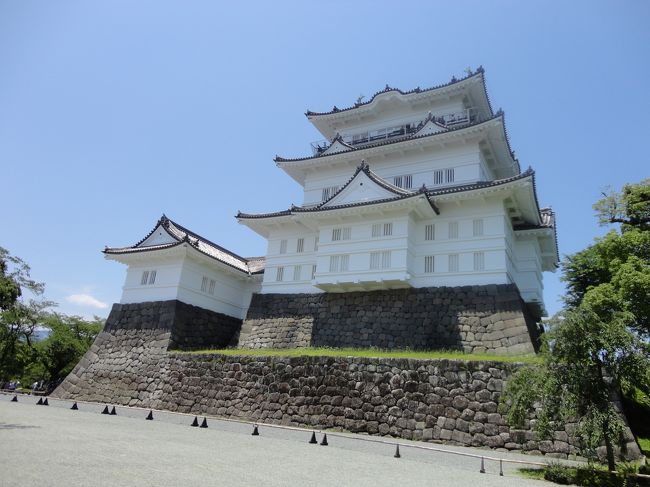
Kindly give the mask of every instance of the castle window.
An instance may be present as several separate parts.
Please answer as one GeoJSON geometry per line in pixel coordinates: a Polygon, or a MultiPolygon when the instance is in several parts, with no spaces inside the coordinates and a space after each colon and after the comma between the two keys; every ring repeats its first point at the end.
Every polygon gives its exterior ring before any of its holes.
{"type": "Polygon", "coordinates": [[[370,269],[376,270],[377,269],[383,269],[390,268],[391,264],[391,251],[377,251],[370,253],[370,269]]]}
{"type": "Polygon", "coordinates": [[[299,281],[301,278],[302,265],[296,265],[295,267],[294,265],[293,280],[295,281],[299,281]]]}
{"type": "Polygon", "coordinates": [[[412,175],[401,175],[399,176],[395,176],[393,179],[395,187],[396,186],[401,188],[408,189],[412,188],[412,175]]]}
{"type": "Polygon", "coordinates": [[[208,278],[204,276],[202,279],[201,288],[201,292],[206,292],[208,287],[208,278]]]}
{"type": "Polygon", "coordinates": [[[435,170],[434,173],[434,184],[437,185],[443,184],[444,180],[443,179],[443,170],[435,170]]]}
{"type": "Polygon", "coordinates": [[[449,239],[458,239],[458,222],[449,222],[449,239]]]}
{"type": "Polygon", "coordinates": [[[297,247],[296,249],[297,253],[302,253],[304,250],[304,238],[299,238],[297,241],[297,247]]]}
{"type": "Polygon", "coordinates": [[[149,271],[143,271],[141,279],[141,285],[145,285],[148,283],[149,271]]]}
{"type": "Polygon", "coordinates": [[[330,272],[343,272],[349,270],[349,255],[331,255],[330,258],[330,272]]]}
{"type": "Polygon", "coordinates": [[[157,273],[157,271],[156,270],[152,270],[149,274],[149,278],[148,283],[150,285],[154,285],[157,273]]]}
{"type": "Polygon", "coordinates": [[[457,254],[451,254],[447,257],[449,258],[448,268],[449,272],[458,272],[459,268],[459,255],[457,254]]]}
{"type": "Polygon", "coordinates": [[[312,265],[311,278],[312,280],[315,279],[315,275],[317,270],[317,265],[315,264],[312,265]]]}
{"type": "Polygon", "coordinates": [[[316,235],[314,243],[314,251],[318,251],[319,237],[319,235],[316,235]]]}
{"type": "Polygon", "coordinates": [[[340,257],[339,255],[333,255],[331,256],[330,257],[330,262],[329,271],[332,272],[337,272],[339,267],[340,257]]]}
{"type": "Polygon", "coordinates": [[[434,273],[435,267],[435,261],[434,256],[425,256],[424,261],[424,272],[427,273],[434,273]]]}
{"type": "Polygon", "coordinates": [[[474,270],[477,271],[481,271],[485,269],[484,259],[485,260],[484,252],[475,252],[474,255],[474,270]]]}
{"type": "Polygon", "coordinates": [[[209,294],[214,295],[215,290],[215,286],[216,282],[214,279],[211,279],[209,283],[209,288],[208,290],[209,294]]]}
{"type": "Polygon", "coordinates": [[[477,219],[473,220],[473,236],[475,237],[484,235],[483,234],[483,220],[481,219],[477,219]]]}
{"type": "Polygon", "coordinates": [[[378,224],[373,224],[372,229],[372,237],[374,238],[384,236],[392,236],[393,224],[391,223],[386,223],[382,224],[380,223],[378,224]]]}
{"type": "Polygon", "coordinates": [[[327,187],[322,189],[322,200],[324,201],[329,199],[330,198],[338,191],[339,187],[337,186],[330,186],[332,187],[327,187]]]}
{"type": "Polygon", "coordinates": [[[429,224],[425,226],[425,239],[426,241],[430,241],[435,240],[435,225],[433,224],[429,224]]]}
{"type": "Polygon", "coordinates": [[[284,269],[284,267],[282,266],[276,268],[276,282],[280,282],[283,281],[284,269]]]}
{"type": "Polygon", "coordinates": [[[351,227],[344,227],[342,228],[334,228],[332,231],[332,241],[350,240],[351,238],[351,227]]]}
{"type": "Polygon", "coordinates": [[[280,254],[285,254],[287,250],[287,241],[288,240],[284,239],[280,241],[280,254]]]}
{"type": "Polygon", "coordinates": [[[454,168],[449,168],[445,170],[445,182],[448,183],[454,182],[454,168]]]}

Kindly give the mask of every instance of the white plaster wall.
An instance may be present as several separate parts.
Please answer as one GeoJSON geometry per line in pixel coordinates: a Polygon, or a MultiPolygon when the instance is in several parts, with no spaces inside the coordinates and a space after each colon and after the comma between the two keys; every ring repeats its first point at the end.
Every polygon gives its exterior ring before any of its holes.
{"type": "Polygon", "coordinates": [[[440,215],[430,220],[413,222],[412,253],[412,265],[409,270],[412,285],[416,287],[443,286],[458,286],[480,284],[502,284],[512,282],[508,275],[506,253],[506,237],[504,225],[504,207],[499,199],[489,199],[482,201],[468,201],[459,206],[452,204],[440,204],[440,215]],[[474,270],[474,252],[484,252],[484,270],[474,270]],[[473,236],[473,227],[475,218],[483,221],[483,236],[473,236]],[[434,256],[435,268],[433,273],[425,273],[425,256],[434,256]],[[435,239],[431,241],[425,240],[425,226],[433,223],[435,230],[435,239]],[[458,271],[451,271],[449,267],[449,254],[458,254],[458,271]],[[454,221],[458,226],[458,239],[450,238],[448,225],[454,221]]]}
{"type": "Polygon", "coordinates": [[[239,318],[245,317],[252,293],[260,290],[260,277],[249,277],[244,275],[240,278],[228,271],[224,271],[217,263],[211,263],[204,259],[197,260],[187,257],[176,256],[165,259],[153,258],[147,261],[129,265],[120,303],[134,303],[152,301],[160,301],[177,299],[187,304],[193,305],[239,318]],[[201,292],[202,276],[215,280],[215,295],[201,292]],[[151,271],[156,269],[156,279],[154,284],[140,285],[143,271],[151,271]]]}
{"type": "Polygon", "coordinates": [[[514,269],[514,279],[525,301],[534,301],[543,302],[543,287],[540,250],[539,244],[536,237],[520,237],[516,236],[514,240],[514,257],[512,265],[514,269]]]}
{"type": "Polygon", "coordinates": [[[250,302],[251,295],[259,289],[259,283],[243,274],[239,276],[215,266],[208,266],[204,260],[195,260],[191,258],[185,258],[179,286],[178,299],[184,302],[239,318],[244,318],[250,302]],[[205,293],[201,291],[202,280],[204,276],[208,278],[208,286],[210,278],[215,280],[215,290],[214,295],[209,294],[209,287],[205,293]]]}
{"type": "MultiPolygon", "coordinates": [[[[365,160],[370,164],[371,170],[392,184],[394,177],[408,174],[412,175],[412,189],[417,189],[424,184],[429,188],[434,188],[475,182],[481,180],[481,156],[477,143],[459,144],[442,149],[438,148],[429,148],[423,152],[419,151],[406,154],[388,154],[384,157],[369,157],[365,160]],[[454,168],[454,183],[434,185],[434,170],[454,168]]],[[[306,175],[304,187],[304,205],[316,204],[322,202],[322,192],[323,188],[334,186],[341,187],[348,182],[356,169],[356,164],[333,167],[324,167],[315,172],[306,175]]]]}
{"type": "Polygon", "coordinates": [[[182,257],[176,257],[168,260],[153,259],[147,262],[140,262],[136,264],[129,265],[127,269],[125,282],[120,303],[135,303],[151,301],[160,301],[178,299],[178,287],[182,271],[183,261],[182,257]],[[143,272],[156,270],[156,276],[155,283],[151,285],[140,285],[143,272]]]}

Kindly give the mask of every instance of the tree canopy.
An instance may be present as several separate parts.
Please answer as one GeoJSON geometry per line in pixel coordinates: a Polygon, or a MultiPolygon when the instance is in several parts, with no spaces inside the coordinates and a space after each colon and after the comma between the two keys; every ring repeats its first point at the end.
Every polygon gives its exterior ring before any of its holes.
{"type": "Polygon", "coordinates": [[[543,437],[548,437],[569,422],[577,424],[576,437],[582,441],[583,453],[592,455],[603,442],[610,471],[615,468],[614,446],[623,442],[624,421],[613,401],[616,394],[637,388],[646,392],[650,391],[650,346],[647,339],[650,335],[650,179],[636,184],[625,185],[623,191],[607,193],[594,205],[600,224],[620,224],[620,230],[612,230],[585,249],[565,258],[562,263],[563,279],[567,284],[566,308],[550,320],[549,332],[545,334],[541,353],[542,365],[520,369],[509,381],[502,399],[510,424],[519,426],[533,410],[537,416],[536,430],[543,437]]]}
{"type": "Polygon", "coordinates": [[[23,261],[0,246],[0,383],[13,379],[19,379],[27,383],[42,381],[55,384],[67,375],[90,345],[103,326],[103,320],[96,317],[90,320],[54,312],[56,304],[43,298],[45,285],[34,280],[30,277],[31,268],[23,261]],[[36,332],[44,328],[49,331],[47,338],[37,343],[34,339],[36,332]]]}

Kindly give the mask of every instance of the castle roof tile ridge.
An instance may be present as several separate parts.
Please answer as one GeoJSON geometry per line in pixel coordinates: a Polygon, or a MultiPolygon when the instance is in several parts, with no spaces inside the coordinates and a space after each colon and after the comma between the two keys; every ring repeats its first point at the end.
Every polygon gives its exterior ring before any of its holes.
{"type": "MultiPolygon", "coordinates": [[[[504,119],[504,112],[499,112],[489,118],[477,122],[460,125],[456,127],[448,128],[446,130],[430,134],[426,134],[417,136],[417,132],[408,135],[361,146],[362,147],[353,147],[346,151],[342,151],[329,154],[323,153],[317,154],[310,156],[294,158],[286,158],[276,155],[273,161],[277,164],[284,163],[300,162],[332,156],[351,153],[388,145],[409,141],[416,140],[448,134],[475,127],[491,122],[500,118],[504,119]]],[[[504,132],[506,135],[506,143],[507,141],[507,135],[504,122],[504,132]]],[[[509,143],[508,148],[514,159],[514,154],[510,149],[509,143]]]]}
{"type": "MultiPolygon", "coordinates": [[[[449,82],[423,89],[417,87],[411,90],[403,91],[400,89],[391,87],[387,85],[384,89],[376,92],[372,96],[367,102],[358,102],[351,106],[339,109],[335,105],[332,110],[325,112],[317,112],[308,110],[304,113],[308,117],[314,117],[325,116],[353,110],[370,104],[374,101],[376,97],[388,92],[395,91],[402,95],[408,95],[418,93],[426,93],[448,87],[468,80],[475,77],[484,75],[484,70],[482,66],[480,66],[474,72],[458,79],[454,76],[452,78],[449,82]]],[[[484,78],[483,76],[483,83],[485,86],[484,78]]],[[[488,99],[488,105],[490,105],[489,98],[488,99]]]]}

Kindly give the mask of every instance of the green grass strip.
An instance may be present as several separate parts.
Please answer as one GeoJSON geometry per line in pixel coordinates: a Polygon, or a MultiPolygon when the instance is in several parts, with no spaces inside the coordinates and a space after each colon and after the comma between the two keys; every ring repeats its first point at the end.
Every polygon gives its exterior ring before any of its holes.
{"type": "Polygon", "coordinates": [[[468,354],[458,351],[424,351],[402,350],[361,349],[353,348],[304,348],[282,349],[238,349],[201,350],[176,353],[205,354],[219,354],[231,356],[258,356],[299,357],[303,356],[320,357],[356,357],[379,358],[436,359],[443,359],[469,361],[489,361],[515,363],[539,363],[539,358],[535,355],[512,355],[478,354],[468,354]]]}

